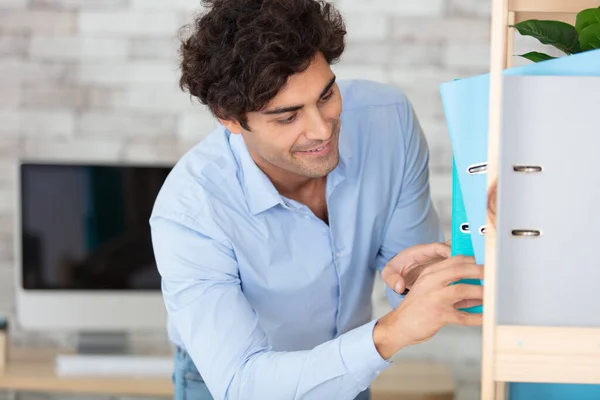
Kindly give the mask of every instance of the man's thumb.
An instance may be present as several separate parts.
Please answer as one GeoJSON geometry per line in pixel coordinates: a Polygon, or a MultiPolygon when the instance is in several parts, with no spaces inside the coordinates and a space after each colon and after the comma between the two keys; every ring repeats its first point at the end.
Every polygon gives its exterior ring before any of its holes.
{"type": "Polygon", "coordinates": [[[394,291],[398,293],[398,294],[402,294],[405,290],[406,286],[403,279],[401,277],[396,283],[394,287],[394,291]]]}
{"type": "Polygon", "coordinates": [[[384,281],[391,289],[400,294],[404,292],[406,284],[402,276],[398,273],[391,267],[385,267],[382,273],[382,277],[384,281]]]}

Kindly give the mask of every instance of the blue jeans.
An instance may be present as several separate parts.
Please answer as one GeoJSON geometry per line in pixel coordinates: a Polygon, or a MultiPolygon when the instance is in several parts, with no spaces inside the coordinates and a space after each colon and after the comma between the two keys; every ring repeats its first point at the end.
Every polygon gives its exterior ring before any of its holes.
{"type": "Polygon", "coordinates": [[[174,392],[174,400],[214,400],[208,389],[204,381],[196,368],[187,352],[180,348],[176,348],[175,355],[175,364],[173,376],[174,392]]]}
{"type": "MultiPolygon", "coordinates": [[[[201,376],[196,368],[187,352],[180,348],[176,348],[175,355],[175,367],[173,376],[174,390],[174,400],[214,400],[201,376]]],[[[370,400],[370,390],[367,389],[358,395],[354,400],[370,400]]],[[[269,399],[259,399],[262,400],[271,400],[269,399]]]]}

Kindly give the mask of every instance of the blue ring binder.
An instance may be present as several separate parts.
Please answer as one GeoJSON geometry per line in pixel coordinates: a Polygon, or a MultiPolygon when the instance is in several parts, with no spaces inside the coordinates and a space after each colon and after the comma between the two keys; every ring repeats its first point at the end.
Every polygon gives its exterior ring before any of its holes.
{"type": "MultiPolygon", "coordinates": [[[[474,256],[473,246],[471,239],[471,235],[473,231],[468,225],[466,211],[458,178],[458,174],[454,160],[453,161],[452,194],[452,233],[451,256],[457,255],[474,256]],[[465,226],[470,228],[467,231],[465,226]]],[[[462,308],[459,310],[473,313],[483,313],[483,306],[476,306],[468,308],[462,308]]],[[[458,283],[481,284],[481,280],[467,279],[455,282],[458,283]]],[[[474,232],[479,234],[482,227],[474,232]]]]}

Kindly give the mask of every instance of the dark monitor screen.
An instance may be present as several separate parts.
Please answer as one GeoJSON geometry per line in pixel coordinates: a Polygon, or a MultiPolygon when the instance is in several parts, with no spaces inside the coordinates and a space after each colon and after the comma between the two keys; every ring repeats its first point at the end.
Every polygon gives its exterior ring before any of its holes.
{"type": "Polygon", "coordinates": [[[105,290],[160,290],[160,279],[155,262],[151,239],[149,220],[156,197],[165,179],[170,171],[170,167],[152,166],[94,165],[59,165],[30,163],[21,165],[21,256],[23,284],[24,289],[105,290]]]}

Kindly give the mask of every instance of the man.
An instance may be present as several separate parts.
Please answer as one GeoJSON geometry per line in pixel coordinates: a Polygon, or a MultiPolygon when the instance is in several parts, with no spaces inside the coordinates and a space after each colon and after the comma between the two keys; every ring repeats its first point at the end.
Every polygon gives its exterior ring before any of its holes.
{"type": "Polygon", "coordinates": [[[163,293],[169,317],[169,335],[177,347],[177,363],[174,376],[176,398],[212,399],[369,399],[369,384],[392,363],[390,358],[403,348],[430,339],[444,324],[480,325],[480,315],[462,313],[456,308],[481,302],[481,286],[450,283],[463,278],[482,278],[482,269],[467,257],[450,258],[429,193],[427,144],[409,101],[398,89],[367,81],[337,82],[330,66],[344,53],[345,26],[333,6],[319,0],[214,0],[206,2],[207,12],[196,20],[193,33],[182,42],[181,86],[209,107],[222,126],[181,158],[166,181],[155,204],[151,222],[156,260],[163,279],[163,293]],[[375,274],[382,271],[394,310],[378,320],[371,318],[371,298],[375,274]]]}

